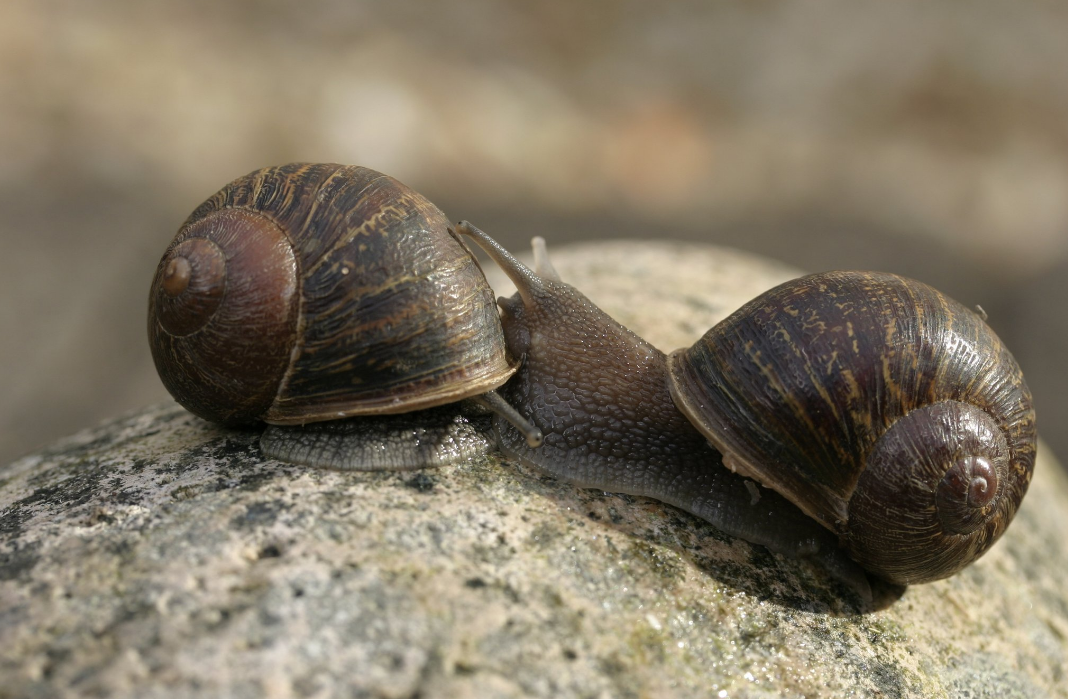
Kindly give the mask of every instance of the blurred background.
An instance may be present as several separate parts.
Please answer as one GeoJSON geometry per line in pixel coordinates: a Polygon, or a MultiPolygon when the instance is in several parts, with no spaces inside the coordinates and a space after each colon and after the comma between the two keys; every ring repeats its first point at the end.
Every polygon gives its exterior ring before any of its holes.
{"type": "Polygon", "coordinates": [[[531,235],[544,234],[553,246],[591,238],[669,238],[738,247],[809,269],[878,268],[922,279],[968,305],[981,304],[1024,368],[1037,400],[1040,432],[1063,457],[1068,454],[1068,382],[1060,362],[1068,350],[1068,9],[1055,3],[787,1],[733,3],[560,0],[535,3],[318,0],[305,2],[105,0],[4,0],[0,11],[0,464],[61,435],[167,397],[153,370],[144,330],[148,287],[159,257],[186,215],[224,183],[259,166],[297,160],[357,163],[389,173],[430,197],[453,219],[469,218],[514,250],[524,250],[531,235]]]}

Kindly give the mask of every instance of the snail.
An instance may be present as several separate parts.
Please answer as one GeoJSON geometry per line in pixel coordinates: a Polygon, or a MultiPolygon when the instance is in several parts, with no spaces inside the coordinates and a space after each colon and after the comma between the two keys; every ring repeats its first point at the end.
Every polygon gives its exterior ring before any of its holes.
{"type": "Polygon", "coordinates": [[[508,352],[491,290],[470,251],[450,233],[448,218],[428,200],[392,178],[366,168],[326,164],[295,164],[261,169],[232,182],[196,209],[180,228],[157,267],[149,297],[149,339],[155,365],[166,388],[190,413],[226,425],[261,422],[284,427],[269,428],[261,441],[267,454],[331,467],[389,468],[436,465],[488,450],[493,445],[480,433],[465,399],[514,421],[534,445],[541,437],[495,391],[515,373],[517,363],[508,352]],[[428,408],[430,413],[418,431],[402,418],[375,417],[364,430],[351,427],[351,416],[385,416],[428,408]],[[298,427],[310,423],[325,425],[320,429],[298,427]]]}
{"type": "Polygon", "coordinates": [[[508,347],[523,363],[501,392],[543,435],[542,445],[533,449],[507,424],[495,419],[498,440],[504,453],[580,486],[653,497],[705,518],[726,532],[785,554],[817,558],[835,575],[864,593],[868,574],[896,584],[927,582],[952,575],[981,555],[1004,532],[1030,482],[1037,442],[1031,397],[1016,361],[978,315],[920,282],[885,273],[829,272],[790,281],[755,298],[710,330],[693,346],[667,356],[605,314],[553,270],[541,243],[535,243],[535,270],[531,271],[481,230],[463,221],[454,230],[478,243],[515,283],[518,293],[498,300],[508,347]]]}

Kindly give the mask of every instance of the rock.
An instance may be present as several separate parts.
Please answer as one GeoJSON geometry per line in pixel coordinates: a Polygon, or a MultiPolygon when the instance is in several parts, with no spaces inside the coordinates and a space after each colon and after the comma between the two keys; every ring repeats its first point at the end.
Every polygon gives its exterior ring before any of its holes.
{"type": "MultiPolygon", "coordinates": [[[[1068,670],[1068,480],[1043,449],[1029,496],[1003,540],[976,564],[950,580],[909,588],[868,607],[813,567],[728,537],[690,515],[650,500],[575,488],[514,464],[490,457],[439,470],[394,474],[317,471],[265,461],[259,451],[256,432],[215,428],[169,403],[89,429],[0,470],[0,697],[322,697],[776,697],[780,696],[991,697],[1063,696],[1068,670]]],[[[556,267],[609,311],[666,350],[683,345],[746,299],[793,274],[789,269],[729,251],[668,244],[613,243],[553,250],[556,267]]]]}

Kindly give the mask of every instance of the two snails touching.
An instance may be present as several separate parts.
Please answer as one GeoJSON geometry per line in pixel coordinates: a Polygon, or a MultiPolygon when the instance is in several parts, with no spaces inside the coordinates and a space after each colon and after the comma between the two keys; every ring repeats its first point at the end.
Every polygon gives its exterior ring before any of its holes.
{"type": "Polygon", "coordinates": [[[228,185],[190,215],[160,262],[150,293],[149,332],[154,360],[164,384],[180,404],[203,418],[228,424],[267,422],[261,445],[268,456],[321,466],[363,469],[417,468],[460,460],[493,448],[579,486],[657,498],[703,518],[726,532],[785,554],[816,559],[838,578],[863,590],[869,574],[900,585],[934,580],[953,574],[985,552],[1009,524],[1031,479],[1037,441],[1031,397],[1015,359],[979,316],[924,284],[890,274],[832,271],[787,282],[750,301],[690,347],[667,356],[602,312],[553,270],[540,239],[535,239],[535,270],[528,269],[487,235],[465,221],[454,226],[426,199],[386,175],[358,167],[295,164],[256,171],[228,185]],[[495,302],[466,239],[480,246],[513,280],[519,292],[495,302]]]}

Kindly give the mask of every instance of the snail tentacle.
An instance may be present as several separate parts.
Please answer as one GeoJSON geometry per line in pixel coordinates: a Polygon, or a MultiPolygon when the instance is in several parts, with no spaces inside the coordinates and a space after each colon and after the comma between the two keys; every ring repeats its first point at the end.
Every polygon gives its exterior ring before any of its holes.
{"type": "Polygon", "coordinates": [[[483,394],[475,396],[470,399],[512,425],[516,430],[522,434],[527,444],[533,448],[539,447],[543,441],[543,436],[540,430],[535,427],[524,417],[496,391],[488,391],[483,394]]]}
{"type": "Polygon", "coordinates": [[[531,241],[533,250],[534,260],[534,271],[536,275],[544,279],[549,279],[555,281],[562,281],[561,277],[553,265],[549,256],[545,239],[540,236],[535,236],[531,241]]]}
{"type": "Polygon", "coordinates": [[[525,304],[533,304],[535,296],[543,290],[543,281],[541,277],[521,262],[495,240],[483,231],[466,221],[460,221],[454,228],[455,232],[472,238],[508,276],[516,286],[519,294],[525,304]]]}

